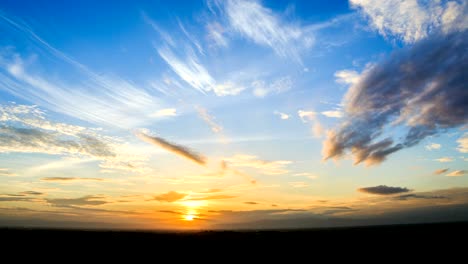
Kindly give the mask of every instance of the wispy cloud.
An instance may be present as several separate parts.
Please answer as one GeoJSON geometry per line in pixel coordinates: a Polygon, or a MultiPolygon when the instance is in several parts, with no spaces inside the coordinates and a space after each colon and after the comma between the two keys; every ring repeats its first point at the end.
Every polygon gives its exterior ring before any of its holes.
{"type": "Polygon", "coordinates": [[[454,0],[452,1],[431,1],[427,2],[414,0],[391,0],[383,1],[377,5],[371,0],[350,0],[350,5],[355,8],[361,11],[365,16],[369,18],[371,26],[384,36],[395,36],[408,43],[412,43],[425,38],[431,33],[461,31],[468,28],[468,20],[466,16],[467,4],[465,1],[454,0]]]}
{"type": "Polygon", "coordinates": [[[150,94],[144,89],[131,82],[110,74],[106,76],[97,74],[82,64],[55,48],[37,35],[28,27],[1,14],[0,22],[9,26],[8,34],[17,34],[21,38],[31,41],[31,46],[39,49],[36,55],[36,62],[41,60],[40,54],[45,54],[44,58],[48,56],[54,58],[54,64],[50,65],[48,70],[67,70],[75,75],[72,81],[65,78],[63,74],[62,79],[43,75],[31,68],[38,64],[25,63],[23,55],[11,51],[0,54],[0,82],[2,89],[18,97],[34,103],[51,110],[65,114],[82,120],[113,127],[132,128],[150,121],[149,115],[153,113],[155,108],[159,108],[162,104],[160,100],[150,94]]]}
{"type": "Polygon", "coordinates": [[[171,143],[162,138],[154,136],[150,136],[142,132],[135,134],[142,140],[149,143],[160,147],[175,154],[190,160],[200,165],[205,165],[206,163],[206,158],[200,154],[196,153],[189,149],[183,146],[171,143]]]}
{"type": "Polygon", "coordinates": [[[437,134],[446,129],[461,126],[468,122],[468,112],[461,110],[467,108],[466,92],[464,78],[465,73],[463,69],[468,68],[468,61],[462,56],[453,56],[453,54],[466,54],[465,46],[468,42],[468,32],[462,32],[428,38],[411,46],[395,52],[388,58],[370,67],[361,74],[359,81],[351,86],[344,98],[346,117],[338,128],[329,132],[322,151],[324,159],[343,157],[347,150],[352,150],[356,165],[363,162],[367,165],[373,165],[382,162],[389,155],[402,149],[414,146],[426,137],[437,134]],[[385,135],[383,131],[396,126],[403,126],[407,131],[400,141],[396,142],[390,135],[385,135]]]}
{"type": "Polygon", "coordinates": [[[468,173],[467,172],[466,170],[457,170],[455,171],[454,171],[448,174],[445,175],[447,176],[456,177],[463,176],[468,173]]]}
{"type": "Polygon", "coordinates": [[[290,76],[286,76],[274,80],[270,83],[269,84],[262,80],[258,80],[254,81],[251,85],[253,89],[253,95],[257,97],[264,97],[270,94],[279,94],[287,91],[291,89],[293,84],[293,80],[290,76]]]}
{"type": "Polygon", "coordinates": [[[234,198],[237,196],[227,195],[209,195],[211,196],[196,197],[188,199],[189,200],[193,201],[210,200],[228,199],[234,198]]]}
{"type": "Polygon", "coordinates": [[[430,151],[433,150],[437,150],[441,148],[441,144],[433,143],[431,143],[427,145],[426,144],[425,148],[430,151]]]}
{"type": "Polygon", "coordinates": [[[229,41],[225,34],[226,29],[219,23],[218,22],[214,22],[206,25],[206,30],[208,33],[207,38],[211,41],[217,46],[222,47],[228,47],[229,43],[229,41]]]}
{"type": "Polygon", "coordinates": [[[435,171],[434,170],[434,174],[439,175],[443,174],[449,170],[449,168],[445,168],[447,169],[439,169],[435,171]]]}
{"type": "Polygon", "coordinates": [[[10,171],[10,169],[4,168],[0,168],[0,176],[12,177],[18,175],[10,171]]]}
{"type": "Polygon", "coordinates": [[[403,187],[394,187],[383,185],[378,185],[380,186],[359,188],[358,191],[371,194],[384,195],[389,195],[408,192],[412,191],[407,188],[403,187]]]}
{"type": "Polygon", "coordinates": [[[334,118],[342,118],[343,116],[343,112],[339,110],[332,110],[328,111],[325,111],[321,112],[321,114],[327,117],[334,118]]]}
{"type": "Polygon", "coordinates": [[[457,149],[459,152],[464,153],[468,153],[468,133],[465,133],[462,137],[457,140],[457,141],[459,145],[457,149]]]}
{"type": "Polygon", "coordinates": [[[56,182],[72,182],[91,181],[103,181],[103,179],[101,178],[91,178],[81,177],[83,178],[77,177],[45,177],[40,179],[43,181],[56,182]]]}
{"type": "Polygon", "coordinates": [[[288,114],[276,111],[275,110],[274,114],[279,116],[281,118],[279,119],[286,120],[290,118],[290,114],[289,116],[288,114]]]}
{"type": "Polygon", "coordinates": [[[179,193],[175,191],[170,191],[170,192],[162,194],[156,195],[153,198],[154,200],[162,202],[174,202],[182,199],[186,197],[188,194],[183,193],[179,193]]]}
{"type": "Polygon", "coordinates": [[[165,108],[163,109],[157,110],[157,111],[150,115],[150,117],[159,118],[170,117],[178,115],[175,108],[165,108]]]}
{"type": "Polygon", "coordinates": [[[105,204],[110,203],[106,200],[106,196],[96,195],[88,195],[83,197],[75,198],[62,198],[50,199],[46,199],[47,202],[52,205],[58,207],[82,206],[96,206],[105,204]]]}
{"type": "Polygon", "coordinates": [[[211,129],[214,133],[218,133],[222,132],[223,128],[223,127],[216,122],[214,117],[208,113],[207,109],[204,108],[200,106],[196,106],[195,109],[196,109],[199,116],[203,120],[209,125],[211,129]]]}
{"type": "Polygon", "coordinates": [[[288,171],[285,167],[293,162],[287,160],[269,161],[259,160],[256,156],[248,155],[242,155],[238,154],[233,156],[229,158],[224,158],[224,161],[228,163],[231,167],[243,167],[257,169],[260,173],[268,175],[275,175],[284,174],[288,172],[288,171]]]}
{"type": "Polygon", "coordinates": [[[312,124],[312,133],[314,137],[319,138],[323,136],[325,132],[325,130],[321,124],[317,116],[317,113],[313,111],[299,110],[298,115],[301,119],[303,123],[306,123],[311,122],[312,124]]]}
{"type": "Polygon", "coordinates": [[[295,188],[301,188],[308,187],[309,185],[308,183],[304,182],[289,182],[289,185],[295,188]]]}
{"type": "Polygon", "coordinates": [[[232,0],[226,1],[216,1],[217,5],[221,8],[221,14],[226,16],[228,24],[232,31],[238,33],[242,36],[260,45],[268,47],[274,50],[276,54],[282,57],[290,58],[298,62],[302,62],[301,54],[304,50],[311,47],[314,41],[313,35],[306,29],[296,24],[286,22],[281,16],[270,9],[261,5],[260,1],[232,0]]]}
{"type": "Polygon", "coordinates": [[[441,157],[443,158],[434,159],[434,160],[442,163],[452,162],[455,160],[451,157],[441,157]]]}
{"type": "Polygon", "coordinates": [[[353,70],[342,70],[335,72],[336,82],[344,84],[351,84],[351,85],[358,82],[359,80],[359,73],[353,70]]]}

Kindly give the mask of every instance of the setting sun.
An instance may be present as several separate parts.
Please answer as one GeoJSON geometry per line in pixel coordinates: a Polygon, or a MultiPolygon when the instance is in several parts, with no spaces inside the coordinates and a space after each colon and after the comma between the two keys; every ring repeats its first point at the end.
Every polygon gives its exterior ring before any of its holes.
{"type": "Polygon", "coordinates": [[[189,221],[193,221],[195,218],[195,216],[191,214],[186,215],[184,216],[184,220],[189,221]]]}

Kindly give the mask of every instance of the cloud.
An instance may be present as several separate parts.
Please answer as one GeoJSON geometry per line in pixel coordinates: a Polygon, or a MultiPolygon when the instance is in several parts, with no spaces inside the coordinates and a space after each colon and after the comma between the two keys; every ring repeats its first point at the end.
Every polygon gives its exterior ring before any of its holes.
{"type": "Polygon", "coordinates": [[[30,197],[16,196],[0,196],[0,202],[34,202],[38,201],[37,199],[29,198],[30,197]]]}
{"type": "Polygon", "coordinates": [[[429,196],[425,195],[411,194],[406,194],[404,195],[400,195],[395,197],[394,199],[401,200],[418,199],[447,199],[447,197],[441,196],[429,196]]]}
{"type": "Polygon", "coordinates": [[[4,168],[0,168],[0,176],[4,176],[8,177],[17,176],[17,175],[9,170],[10,169],[4,168]]]}
{"type": "Polygon", "coordinates": [[[259,97],[264,97],[270,94],[279,94],[287,91],[291,89],[293,84],[292,78],[290,76],[286,76],[277,79],[268,84],[264,81],[260,80],[253,81],[251,85],[253,89],[253,92],[254,96],[259,97]]]}
{"type": "Polygon", "coordinates": [[[442,163],[453,162],[454,160],[453,158],[449,157],[441,157],[443,158],[435,159],[434,160],[442,163]]]}
{"type": "Polygon", "coordinates": [[[45,193],[34,191],[23,191],[25,192],[21,192],[20,194],[25,195],[42,195],[45,193]]]}
{"type": "Polygon", "coordinates": [[[308,183],[302,182],[289,182],[289,185],[295,188],[301,188],[308,187],[309,185],[308,183]]]}
{"type": "Polygon", "coordinates": [[[175,116],[177,115],[176,110],[175,108],[166,108],[158,110],[157,111],[150,115],[150,117],[156,118],[160,118],[167,117],[175,116]]]}
{"type": "Polygon", "coordinates": [[[103,181],[103,179],[99,178],[88,178],[70,177],[45,177],[40,179],[43,181],[60,182],[64,182],[81,181],[103,181]]]}
{"type": "Polygon", "coordinates": [[[336,77],[336,82],[343,84],[352,84],[350,85],[357,83],[359,80],[359,73],[353,70],[342,70],[335,72],[334,76],[336,77]]]}
{"type": "Polygon", "coordinates": [[[189,194],[179,193],[175,191],[170,191],[170,192],[162,194],[157,195],[153,197],[154,199],[154,200],[162,202],[174,202],[182,199],[186,197],[189,194]]]}
{"type": "Polygon", "coordinates": [[[209,125],[211,129],[214,133],[218,133],[222,132],[223,128],[223,127],[216,122],[214,117],[210,115],[206,109],[202,107],[198,106],[196,106],[195,109],[196,109],[199,116],[203,120],[209,125]]]}
{"type": "Polygon", "coordinates": [[[425,148],[430,151],[433,150],[437,150],[441,148],[441,145],[436,143],[431,143],[427,145],[426,144],[425,148]]]}
{"type": "Polygon", "coordinates": [[[261,5],[260,1],[232,0],[215,2],[221,8],[222,16],[226,16],[228,25],[230,29],[245,38],[252,41],[257,44],[268,47],[274,50],[277,55],[287,58],[291,58],[297,62],[301,62],[301,53],[306,49],[311,47],[314,41],[313,35],[304,28],[299,25],[285,22],[279,14],[275,14],[272,10],[261,5]]]}
{"type": "Polygon", "coordinates": [[[456,31],[462,31],[468,28],[468,18],[466,17],[468,6],[465,1],[429,1],[407,0],[391,0],[383,1],[377,5],[371,0],[350,0],[351,7],[358,9],[370,20],[371,27],[375,29],[383,36],[395,36],[408,43],[413,43],[425,38],[432,33],[436,33],[441,32],[448,33],[456,31]]]}
{"type": "Polygon", "coordinates": [[[435,171],[434,170],[434,174],[439,175],[444,173],[448,171],[450,169],[447,168],[445,169],[439,169],[435,171]]]}
{"type": "Polygon", "coordinates": [[[51,132],[47,133],[37,129],[29,128],[24,128],[4,126],[0,126],[0,152],[12,152],[35,153],[43,153],[59,155],[64,154],[78,154],[100,158],[111,157],[115,156],[115,155],[107,144],[96,138],[86,135],[76,135],[76,140],[67,139],[62,135],[51,132]]]}
{"type": "Polygon", "coordinates": [[[457,141],[459,145],[457,149],[459,152],[464,153],[468,153],[468,133],[465,133],[461,138],[457,140],[457,141]]]}
{"type": "Polygon", "coordinates": [[[204,191],[198,192],[201,193],[211,193],[222,192],[222,189],[218,189],[214,188],[215,189],[209,189],[204,191]]]}
{"type": "Polygon", "coordinates": [[[325,111],[321,112],[322,115],[332,118],[342,118],[343,116],[343,112],[338,110],[334,110],[332,111],[325,111]]]}
{"type": "Polygon", "coordinates": [[[47,202],[52,205],[58,207],[82,206],[94,206],[106,204],[109,202],[105,200],[103,200],[105,196],[95,195],[88,195],[83,197],[75,198],[64,198],[50,199],[46,199],[47,202]]]}
{"type": "Polygon", "coordinates": [[[344,98],[346,117],[337,129],[329,131],[323,146],[322,152],[324,159],[335,158],[341,158],[349,149],[354,157],[356,165],[364,161],[367,165],[377,164],[385,160],[387,156],[395,152],[415,145],[428,136],[434,135],[452,128],[468,123],[468,112],[463,110],[468,107],[468,90],[466,89],[465,74],[468,69],[467,53],[465,48],[468,44],[468,31],[444,36],[435,36],[393,53],[389,58],[365,70],[361,75],[358,82],[352,85],[344,98]],[[397,143],[391,136],[385,136],[384,131],[396,126],[403,126],[407,132],[397,143]]]}
{"type": "Polygon", "coordinates": [[[454,171],[448,174],[445,175],[447,176],[456,177],[460,176],[464,176],[467,172],[466,170],[458,170],[454,171]]]}
{"type": "Polygon", "coordinates": [[[162,105],[161,101],[147,92],[144,88],[138,86],[132,82],[110,74],[97,74],[90,69],[54,47],[32,31],[29,26],[15,21],[2,14],[0,18],[0,23],[6,26],[3,34],[6,40],[24,40],[34,60],[30,60],[27,55],[15,53],[14,49],[5,49],[0,56],[0,84],[2,90],[20,98],[51,110],[83,120],[112,127],[129,128],[137,127],[150,121],[149,115],[153,113],[155,108],[162,105]],[[51,59],[48,64],[47,72],[56,72],[55,76],[61,76],[53,78],[51,75],[41,74],[41,59],[46,60],[51,59]],[[71,74],[60,74],[65,71],[71,74]],[[71,79],[65,76],[74,76],[71,79]]]}
{"type": "Polygon", "coordinates": [[[378,185],[380,186],[371,187],[359,188],[358,191],[371,194],[382,195],[389,195],[408,192],[412,191],[408,189],[403,187],[394,187],[383,185],[378,185]]]}
{"type": "Polygon", "coordinates": [[[229,43],[228,39],[225,35],[226,30],[225,29],[220,23],[214,22],[206,25],[206,30],[208,33],[207,38],[213,43],[217,46],[222,47],[228,47],[229,43]]]}
{"type": "Polygon", "coordinates": [[[227,199],[235,198],[237,196],[225,195],[212,195],[210,196],[199,197],[193,198],[188,199],[192,201],[210,200],[227,199]]]}
{"type": "Polygon", "coordinates": [[[149,136],[141,132],[136,135],[142,140],[149,143],[160,147],[175,154],[190,160],[200,165],[205,165],[206,163],[206,158],[203,156],[194,152],[191,150],[183,146],[177,145],[169,142],[162,138],[153,136],[149,136]]]}
{"type": "Polygon", "coordinates": [[[99,167],[103,167],[134,172],[148,172],[144,155],[137,153],[124,144],[119,138],[102,135],[100,128],[91,128],[63,123],[57,122],[49,121],[43,110],[36,106],[20,105],[13,103],[6,105],[0,105],[0,152],[33,153],[43,153],[53,155],[67,155],[65,159],[40,166],[30,170],[42,169],[41,170],[62,168],[85,161],[91,161],[96,160],[100,161],[99,167]]]}
{"type": "Polygon", "coordinates": [[[197,55],[193,51],[189,51],[185,56],[187,58],[182,59],[173,52],[168,46],[156,49],[161,57],[181,79],[200,92],[204,93],[212,91],[218,96],[236,95],[243,91],[246,87],[238,85],[232,81],[220,82],[215,80],[204,66],[200,63],[197,55]]]}
{"type": "Polygon", "coordinates": [[[318,138],[322,137],[325,132],[325,130],[319,121],[317,117],[317,113],[313,111],[309,111],[299,110],[298,115],[301,119],[303,123],[312,122],[312,133],[314,137],[318,138]]]}
{"type": "Polygon", "coordinates": [[[269,161],[259,160],[256,156],[248,155],[244,155],[238,154],[228,158],[224,158],[224,161],[228,163],[230,166],[237,167],[243,167],[257,169],[260,173],[268,175],[278,175],[287,173],[289,171],[285,167],[293,162],[291,161],[283,160],[273,161],[269,161]]]}
{"type": "Polygon", "coordinates": [[[311,173],[298,173],[294,174],[294,176],[298,176],[305,177],[312,179],[317,179],[319,176],[315,174],[311,173]]]}
{"type": "Polygon", "coordinates": [[[256,202],[247,201],[249,202],[244,202],[244,204],[252,205],[256,205],[260,204],[256,202]]]}
{"type": "Polygon", "coordinates": [[[279,119],[285,120],[289,119],[290,116],[287,114],[281,112],[275,111],[274,114],[279,116],[281,118],[279,119]]]}

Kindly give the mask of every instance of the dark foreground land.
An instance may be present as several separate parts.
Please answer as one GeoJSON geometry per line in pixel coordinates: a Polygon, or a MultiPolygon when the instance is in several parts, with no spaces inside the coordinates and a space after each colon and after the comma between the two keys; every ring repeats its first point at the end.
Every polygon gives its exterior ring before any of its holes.
{"type": "MultiPolygon", "coordinates": [[[[449,250],[451,255],[467,252],[468,222],[456,223],[420,224],[385,226],[292,230],[238,231],[201,231],[179,232],[149,231],[73,230],[49,229],[11,228],[0,228],[0,236],[4,252],[8,252],[8,248],[15,249],[21,248],[25,253],[31,248],[36,250],[71,251],[78,255],[91,251],[102,251],[106,248],[111,248],[113,254],[120,254],[131,249],[146,252],[156,252],[165,253],[183,249],[201,249],[205,252],[218,253],[218,249],[225,252],[229,251],[233,254],[246,254],[262,252],[262,248],[267,250],[268,254],[276,254],[292,248],[301,254],[317,254],[324,250],[336,250],[338,255],[344,252],[359,252],[376,250],[395,254],[402,251],[420,252],[426,256],[440,253],[444,250],[449,250]]],[[[182,256],[188,251],[179,251],[182,256]]]]}

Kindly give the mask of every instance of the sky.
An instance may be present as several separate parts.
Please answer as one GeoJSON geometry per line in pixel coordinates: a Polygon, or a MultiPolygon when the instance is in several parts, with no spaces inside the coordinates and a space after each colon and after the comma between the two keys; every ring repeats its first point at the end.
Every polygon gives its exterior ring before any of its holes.
{"type": "Polygon", "coordinates": [[[468,220],[468,80],[468,2],[460,0],[384,0],[283,1],[261,0],[139,1],[46,1],[2,0],[0,9],[0,226],[157,229],[230,229],[292,228],[390,224],[468,220]]]}

